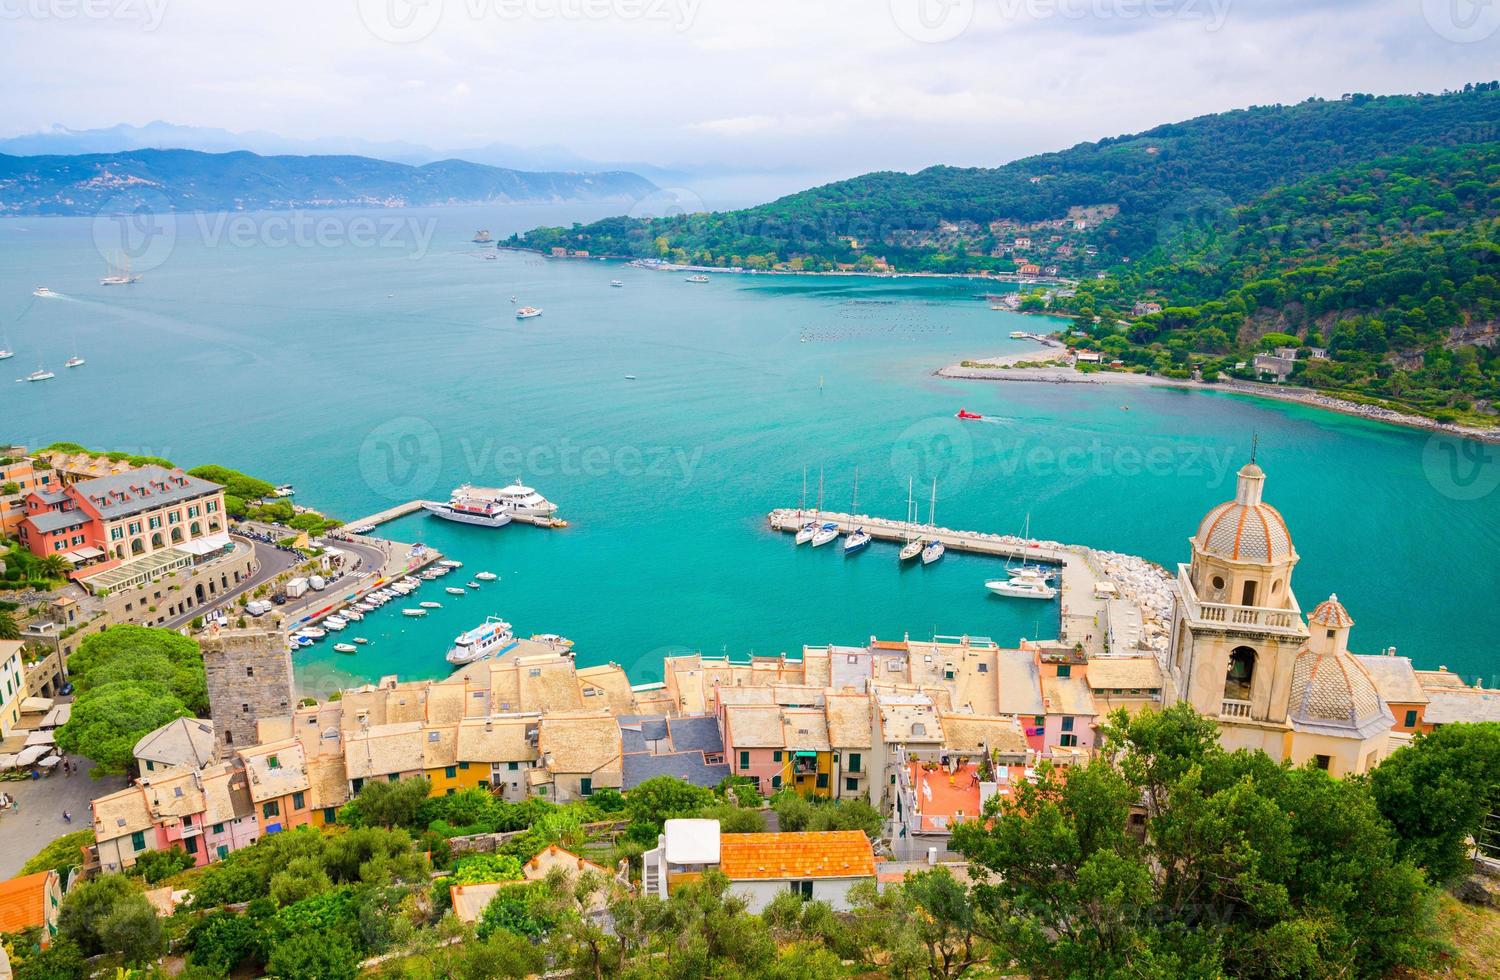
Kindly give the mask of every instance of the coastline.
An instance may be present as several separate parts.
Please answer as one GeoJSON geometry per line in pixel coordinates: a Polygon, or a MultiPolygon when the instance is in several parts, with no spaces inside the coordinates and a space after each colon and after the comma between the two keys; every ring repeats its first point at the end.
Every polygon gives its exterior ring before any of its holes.
{"type": "Polygon", "coordinates": [[[936,376],[950,379],[1065,384],[1120,384],[1178,388],[1201,391],[1214,391],[1292,403],[1396,426],[1421,429],[1500,445],[1500,429],[1483,429],[1449,423],[1441,423],[1426,417],[1346,400],[1302,387],[1272,387],[1233,381],[1206,384],[1201,382],[1122,372],[1082,373],[1071,367],[1016,368],[1008,366],[1023,362],[1059,361],[1062,357],[1051,351],[999,356],[982,362],[999,366],[979,368],[950,365],[934,371],[936,376]]]}

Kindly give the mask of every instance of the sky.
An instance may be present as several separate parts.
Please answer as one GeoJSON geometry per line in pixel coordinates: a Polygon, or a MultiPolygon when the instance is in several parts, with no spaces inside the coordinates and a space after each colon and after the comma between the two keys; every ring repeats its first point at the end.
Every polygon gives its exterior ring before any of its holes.
{"type": "Polygon", "coordinates": [[[1436,91],[1500,75],[1500,0],[255,0],[0,0],[1,137],[61,126],[84,129],[158,121],[309,139],[332,136],[415,143],[446,150],[494,143],[565,147],[588,159],[838,176],[935,164],[994,165],[1031,153],[1234,107],[1364,92],[1436,91]]]}

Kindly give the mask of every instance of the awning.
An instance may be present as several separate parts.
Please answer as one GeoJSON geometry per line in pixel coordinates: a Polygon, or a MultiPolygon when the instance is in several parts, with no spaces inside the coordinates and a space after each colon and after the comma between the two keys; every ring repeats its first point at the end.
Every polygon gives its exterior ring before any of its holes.
{"type": "Polygon", "coordinates": [[[0,770],[8,770],[14,768],[18,765],[18,755],[7,753],[5,754],[0,754],[0,770]]]}
{"type": "Polygon", "coordinates": [[[175,549],[200,557],[223,550],[231,545],[231,539],[226,531],[174,545],[175,549]]]}
{"type": "Polygon", "coordinates": [[[39,766],[49,769],[55,767],[61,761],[61,757],[55,754],[50,754],[42,758],[38,763],[39,766]]]}
{"type": "Polygon", "coordinates": [[[100,549],[92,547],[86,547],[64,553],[64,557],[74,564],[86,561],[94,560],[105,556],[105,552],[100,549]]]}
{"type": "Polygon", "coordinates": [[[32,731],[27,737],[25,743],[26,747],[39,746],[44,746],[49,747],[56,744],[54,732],[50,731],[32,731]]]}
{"type": "Polygon", "coordinates": [[[795,758],[816,758],[818,754],[816,751],[798,750],[793,753],[795,758]]]}
{"type": "Polygon", "coordinates": [[[23,713],[39,713],[49,711],[54,705],[53,699],[42,697],[28,697],[23,699],[20,705],[20,711],[23,713]]]}
{"type": "Polygon", "coordinates": [[[50,753],[50,746],[40,745],[33,745],[25,748],[17,755],[15,765],[19,767],[28,767],[50,753]]]}

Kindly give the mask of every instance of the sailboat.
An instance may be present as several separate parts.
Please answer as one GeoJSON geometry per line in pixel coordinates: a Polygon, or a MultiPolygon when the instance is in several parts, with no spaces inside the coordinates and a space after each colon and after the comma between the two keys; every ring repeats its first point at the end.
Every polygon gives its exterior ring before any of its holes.
{"type": "Polygon", "coordinates": [[[8,335],[0,335],[0,360],[8,359],[14,356],[14,352],[9,345],[8,335]]]}
{"type": "MultiPolygon", "coordinates": [[[[1013,566],[1012,562],[1014,558],[1007,558],[1006,569],[1007,573],[1014,578],[1035,578],[1046,582],[1052,578],[1055,572],[1052,568],[1038,564],[1027,564],[1022,559],[1022,564],[1013,566]]],[[[1029,548],[1032,542],[1030,537],[1029,526],[1030,516],[1028,512],[1023,529],[1023,546],[1029,548]]]]}
{"type": "MultiPolygon", "coordinates": [[[[834,522],[818,522],[811,539],[811,544],[815,547],[819,547],[832,541],[838,536],[839,530],[838,524],[834,522]]],[[[820,472],[819,487],[816,513],[821,513],[823,497],[824,481],[822,466],[820,472]]]]}
{"type": "MultiPolygon", "coordinates": [[[[918,557],[922,551],[922,542],[920,534],[913,534],[909,533],[900,552],[900,561],[904,563],[918,557]]],[[[915,531],[916,525],[915,505],[913,500],[912,489],[913,485],[911,476],[909,478],[908,505],[906,515],[906,523],[909,531],[915,531]]]]}
{"type": "Polygon", "coordinates": [[[132,284],[138,282],[140,277],[131,275],[129,268],[128,254],[120,252],[121,263],[118,269],[111,260],[109,274],[101,278],[100,285],[113,285],[132,284]]]}
{"type": "MultiPolygon", "coordinates": [[[[795,538],[795,544],[799,546],[811,540],[817,529],[816,521],[811,521],[803,524],[798,531],[795,538]]],[[[807,468],[804,466],[802,497],[798,512],[800,516],[804,516],[807,491],[807,468]]]]}
{"type": "Polygon", "coordinates": [[[39,364],[38,369],[34,372],[26,376],[24,380],[28,382],[36,382],[48,380],[55,377],[54,373],[47,370],[39,364]]]}
{"type": "MultiPolygon", "coordinates": [[[[855,554],[867,547],[872,539],[870,534],[860,526],[845,536],[843,549],[845,557],[855,554]]],[[[854,474],[854,481],[853,496],[851,506],[851,517],[857,514],[858,472],[856,467],[854,474]]]]}
{"type": "MultiPolygon", "coordinates": [[[[945,546],[934,537],[922,548],[921,559],[924,566],[935,562],[942,558],[945,552],[945,546]]],[[[932,486],[932,495],[930,505],[928,526],[929,534],[935,533],[935,507],[936,479],[934,478],[932,486]]]]}
{"type": "Polygon", "coordinates": [[[65,368],[73,368],[83,366],[87,361],[78,355],[75,342],[73,353],[65,363],[65,368]]]}

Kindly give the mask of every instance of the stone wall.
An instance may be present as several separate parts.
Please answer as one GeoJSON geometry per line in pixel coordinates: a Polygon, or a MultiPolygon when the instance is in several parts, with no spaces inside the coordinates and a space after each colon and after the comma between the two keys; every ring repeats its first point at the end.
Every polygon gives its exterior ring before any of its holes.
{"type": "Polygon", "coordinates": [[[211,717],[215,725],[216,742],[221,752],[257,744],[257,721],[262,718],[285,717],[293,712],[293,679],[291,658],[285,634],[278,629],[232,629],[207,632],[200,640],[204,660],[211,717]]]}

